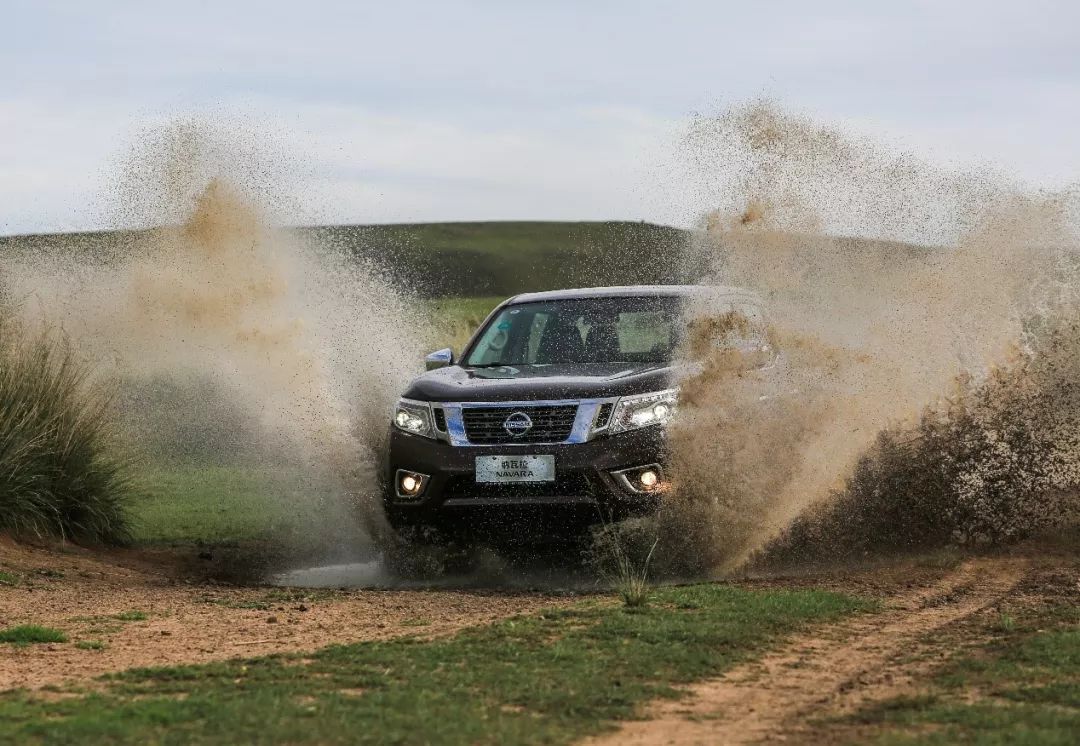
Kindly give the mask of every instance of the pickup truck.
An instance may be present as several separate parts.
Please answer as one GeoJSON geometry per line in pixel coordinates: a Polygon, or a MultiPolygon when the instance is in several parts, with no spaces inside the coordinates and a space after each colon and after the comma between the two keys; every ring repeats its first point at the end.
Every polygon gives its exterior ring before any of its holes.
{"type": "Polygon", "coordinates": [[[687,371],[676,362],[690,314],[738,313],[752,320],[761,320],[760,300],[751,292],[735,288],[691,286],[632,286],[564,290],[519,294],[496,306],[457,358],[449,348],[426,356],[427,371],[409,385],[393,411],[385,475],[384,503],[388,521],[406,541],[498,546],[574,543],[596,524],[655,511],[669,482],[666,425],[679,415],[679,378],[687,371]]]}

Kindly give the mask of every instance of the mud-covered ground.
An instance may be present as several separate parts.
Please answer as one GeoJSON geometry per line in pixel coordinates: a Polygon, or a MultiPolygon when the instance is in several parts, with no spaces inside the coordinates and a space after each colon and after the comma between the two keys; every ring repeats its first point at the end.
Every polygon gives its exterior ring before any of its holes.
{"type": "Polygon", "coordinates": [[[33,547],[4,540],[0,542],[0,566],[9,582],[0,583],[0,629],[29,623],[59,629],[69,635],[69,643],[25,646],[0,645],[0,690],[41,687],[88,680],[101,674],[137,667],[193,663],[274,653],[313,650],[335,643],[382,639],[403,635],[443,635],[464,627],[573,602],[573,596],[556,592],[462,590],[381,590],[293,589],[268,586],[241,587],[216,583],[188,570],[188,563],[168,554],[127,551],[93,552],[70,545],[50,548],[33,547]]]}
{"type": "MultiPolygon", "coordinates": [[[[0,690],[87,683],[101,674],[137,667],[181,664],[319,649],[327,645],[408,635],[437,636],[502,618],[577,602],[579,594],[495,588],[381,589],[311,589],[221,584],[196,574],[174,554],[131,551],[94,552],[73,546],[34,547],[4,540],[0,545],[0,628],[29,623],[55,628],[68,634],[68,643],[24,646],[0,645],[0,690]]],[[[1080,569],[1075,547],[1064,544],[1032,546],[990,556],[966,557],[950,552],[893,560],[873,560],[857,566],[808,569],[729,580],[751,588],[821,588],[882,601],[881,610],[801,635],[761,660],[690,688],[687,699],[648,709],[645,720],[629,724],[615,739],[644,743],[688,742],[772,736],[806,728],[807,714],[841,713],[913,690],[923,675],[951,656],[985,640],[986,628],[972,622],[982,616],[1050,604],[1080,604],[1080,569]]]]}

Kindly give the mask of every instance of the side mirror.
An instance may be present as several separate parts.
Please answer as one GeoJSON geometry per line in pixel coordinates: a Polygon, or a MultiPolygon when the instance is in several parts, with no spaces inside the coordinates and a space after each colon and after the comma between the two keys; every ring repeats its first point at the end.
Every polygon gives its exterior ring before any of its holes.
{"type": "Polygon", "coordinates": [[[426,370],[430,371],[452,365],[454,361],[454,356],[452,348],[445,348],[428,354],[425,358],[425,362],[426,370]]]}

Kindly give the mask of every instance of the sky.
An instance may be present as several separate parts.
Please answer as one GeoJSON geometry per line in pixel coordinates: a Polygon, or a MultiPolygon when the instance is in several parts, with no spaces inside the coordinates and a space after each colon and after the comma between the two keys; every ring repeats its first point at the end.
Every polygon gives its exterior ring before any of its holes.
{"type": "Polygon", "coordinates": [[[1072,2],[746,2],[562,2],[328,2],[63,2],[3,0],[0,52],[0,234],[115,228],[118,213],[103,209],[121,162],[145,133],[176,119],[196,117],[222,122],[278,152],[297,206],[287,221],[351,223],[523,219],[640,219],[677,224],[687,219],[669,169],[690,116],[764,97],[796,112],[957,167],[988,165],[1036,185],[1056,188],[1076,182],[1080,173],[1080,4],[1072,2]]]}

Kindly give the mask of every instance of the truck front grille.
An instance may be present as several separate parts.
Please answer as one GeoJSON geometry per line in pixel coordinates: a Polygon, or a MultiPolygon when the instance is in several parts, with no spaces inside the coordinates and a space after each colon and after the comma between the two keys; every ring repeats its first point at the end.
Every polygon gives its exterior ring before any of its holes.
{"type": "Polygon", "coordinates": [[[609,423],[615,405],[614,402],[608,402],[601,405],[599,409],[595,420],[594,427],[598,429],[605,428],[609,423]]]}
{"type": "Polygon", "coordinates": [[[561,405],[496,407],[467,407],[462,410],[465,432],[469,441],[476,444],[553,443],[565,441],[570,437],[577,414],[577,404],[561,405]],[[533,425],[521,435],[512,435],[504,426],[509,416],[519,412],[526,414],[533,425]]]}

